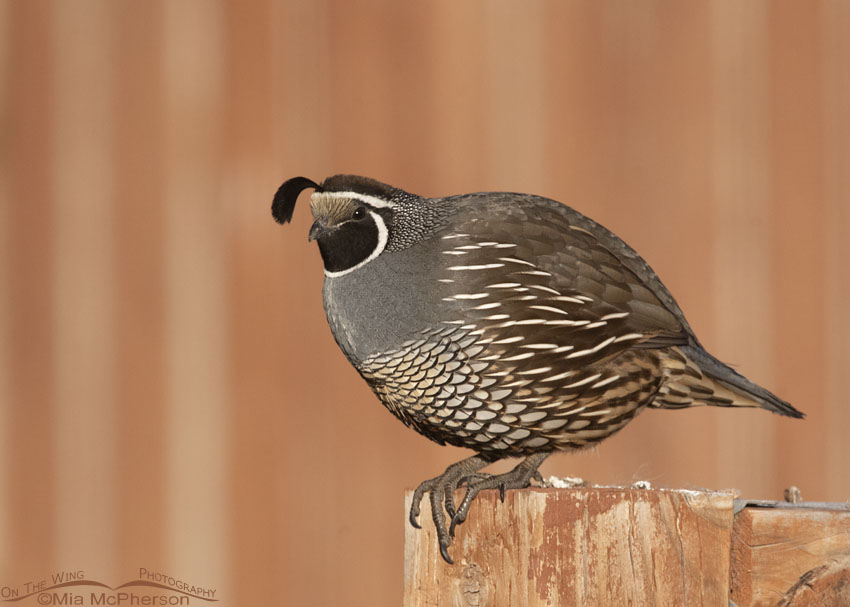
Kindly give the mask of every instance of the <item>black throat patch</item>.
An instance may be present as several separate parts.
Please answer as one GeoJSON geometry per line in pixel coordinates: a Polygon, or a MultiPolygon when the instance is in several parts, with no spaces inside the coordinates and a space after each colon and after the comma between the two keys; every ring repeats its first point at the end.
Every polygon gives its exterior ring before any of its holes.
{"type": "Polygon", "coordinates": [[[362,221],[348,221],[325,233],[318,238],[319,247],[326,271],[334,273],[347,270],[366,260],[375,250],[379,245],[380,237],[379,230],[374,218],[370,215],[362,221]]]}

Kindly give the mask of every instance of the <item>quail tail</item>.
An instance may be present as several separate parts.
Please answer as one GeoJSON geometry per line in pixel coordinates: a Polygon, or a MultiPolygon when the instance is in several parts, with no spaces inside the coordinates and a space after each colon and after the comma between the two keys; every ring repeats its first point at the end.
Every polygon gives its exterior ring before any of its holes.
{"type": "Polygon", "coordinates": [[[664,362],[666,380],[652,406],[670,409],[680,408],[697,405],[705,405],[727,407],[755,407],[764,409],[780,415],[796,418],[803,418],[804,414],[785,401],[764,388],[751,381],[698,346],[689,345],[669,349],[669,355],[664,362]]]}

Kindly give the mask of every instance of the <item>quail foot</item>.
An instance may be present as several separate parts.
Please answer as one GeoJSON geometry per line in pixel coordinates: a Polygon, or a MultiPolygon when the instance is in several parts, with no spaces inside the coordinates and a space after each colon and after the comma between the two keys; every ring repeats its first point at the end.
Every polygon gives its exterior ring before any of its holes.
{"type": "Polygon", "coordinates": [[[645,408],[680,409],[694,406],[757,407],[788,417],[804,417],[794,407],[713,357],[701,345],[674,299],[647,263],[615,234],[570,207],[537,195],[487,192],[427,199],[365,177],[337,174],[319,184],[300,176],[284,182],[273,199],[272,214],[279,223],[290,222],[299,193],[312,188],[310,205],[314,220],[308,239],[317,241],[324,264],[323,302],[328,322],[340,349],[382,402],[403,423],[437,443],[469,448],[476,453],[416,488],[409,520],[416,527],[422,497],[428,493],[442,557],[451,564],[448,550],[455,527],[466,519],[471,503],[481,490],[523,488],[538,475],[538,467],[551,453],[588,447],[616,433],[645,408]],[[491,476],[480,472],[487,464],[512,456],[524,459],[510,472],[491,476]],[[465,486],[465,497],[455,505],[454,490],[465,486]]]}

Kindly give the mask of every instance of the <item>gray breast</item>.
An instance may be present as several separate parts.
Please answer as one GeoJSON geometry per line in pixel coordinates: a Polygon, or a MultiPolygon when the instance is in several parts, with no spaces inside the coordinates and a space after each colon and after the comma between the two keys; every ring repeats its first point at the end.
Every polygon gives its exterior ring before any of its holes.
{"type": "Polygon", "coordinates": [[[440,302],[444,294],[434,277],[438,270],[436,266],[440,256],[436,249],[437,241],[427,240],[401,251],[386,251],[376,259],[351,273],[336,278],[326,277],[324,282],[323,297],[326,315],[334,337],[347,357],[355,364],[375,354],[392,350],[439,323],[440,302]]]}

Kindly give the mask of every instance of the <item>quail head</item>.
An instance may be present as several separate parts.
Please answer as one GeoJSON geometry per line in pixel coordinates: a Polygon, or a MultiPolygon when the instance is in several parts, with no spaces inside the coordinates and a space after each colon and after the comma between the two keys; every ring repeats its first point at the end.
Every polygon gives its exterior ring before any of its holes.
{"type": "Polygon", "coordinates": [[[324,264],[323,302],[330,328],[341,350],[382,402],[402,422],[435,442],[472,449],[476,454],[451,466],[442,474],[417,486],[409,518],[416,528],[421,499],[428,492],[442,557],[451,563],[448,550],[456,525],[463,522],[476,495],[483,489],[520,489],[539,476],[538,467],[552,453],[591,446],[621,429],[644,408],[677,409],[701,405],[762,408],[787,417],[804,417],[797,409],[714,358],[700,344],[674,299],[647,263],[615,234],[571,208],[547,198],[526,194],[491,192],[427,199],[368,178],[337,174],[319,184],[300,176],[284,182],[275,196],[271,212],[278,223],[290,222],[297,197],[306,188],[314,189],[310,204],[314,219],[308,238],[317,241],[324,264]],[[525,458],[511,471],[497,476],[478,472],[487,465],[508,456],[525,458]],[[455,505],[454,489],[465,486],[463,501],[455,505]]]}

